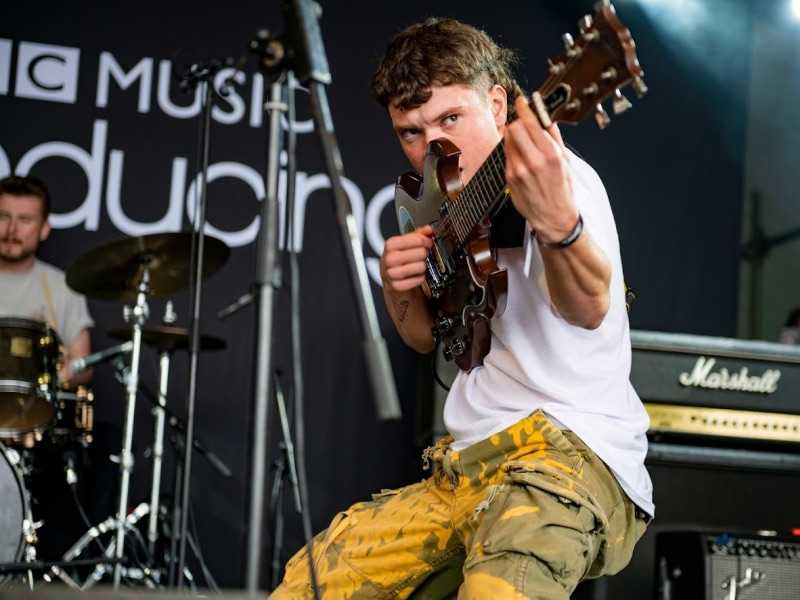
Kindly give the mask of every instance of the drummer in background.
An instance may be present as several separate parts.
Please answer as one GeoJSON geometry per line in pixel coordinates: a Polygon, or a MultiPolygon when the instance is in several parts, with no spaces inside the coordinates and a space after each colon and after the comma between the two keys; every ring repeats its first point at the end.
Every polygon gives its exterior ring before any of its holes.
{"type": "Polygon", "coordinates": [[[94,324],[89,314],[85,297],[74,292],[67,286],[64,272],[36,258],[37,248],[47,238],[51,230],[48,220],[50,209],[50,195],[44,183],[35,177],[10,176],[0,180],[0,317],[21,317],[45,322],[56,330],[64,347],[64,365],[59,373],[60,384],[67,386],[88,383],[91,379],[91,369],[75,374],[69,372],[69,361],[88,355],[91,351],[89,329],[94,324]]]}

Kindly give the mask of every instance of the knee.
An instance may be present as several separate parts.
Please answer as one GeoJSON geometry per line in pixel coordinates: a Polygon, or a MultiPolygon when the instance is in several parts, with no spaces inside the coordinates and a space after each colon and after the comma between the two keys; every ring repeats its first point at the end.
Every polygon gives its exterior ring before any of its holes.
{"type": "Polygon", "coordinates": [[[513,553],[502,553],[477,563],[465,567],[463,583],[459,591],[458,600],[476,600],[488,598],[495,598],[505,600],[569,600],[569,592],[554,576],[553,572],[543,563],[532,556],[513,553]]]}

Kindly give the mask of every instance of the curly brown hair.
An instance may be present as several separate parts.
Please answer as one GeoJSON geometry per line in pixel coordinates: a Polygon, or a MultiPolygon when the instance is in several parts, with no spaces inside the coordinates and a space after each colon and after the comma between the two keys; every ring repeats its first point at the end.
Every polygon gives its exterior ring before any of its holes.
{"type": "Polygon", "coordinates": [[[396,35],[390,42],[385,55],[372,79],[371,86],[374,97],[384,107],[392,106],[404,110],[415,108],[425,103],[432,96],[431,87],[435,85],[443,86],[455,84],[463,84],[476,87],[486,80],[489,86],[497,84],[506,89],[508,102],[508,122],[514,119],[514,101],[523,91],[512,74],[512,67],[518,61],[515,52],[497,45],[484,31],[450,18],[429,18],[424,21],[410,26],[396,35]]]}

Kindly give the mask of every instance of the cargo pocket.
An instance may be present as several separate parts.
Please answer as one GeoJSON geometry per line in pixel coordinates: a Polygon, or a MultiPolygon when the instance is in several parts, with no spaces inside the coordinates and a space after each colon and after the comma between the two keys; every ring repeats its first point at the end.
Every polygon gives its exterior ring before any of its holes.
{"type": "Polygon", "coordinates": [[[592,564],[597,549],[596,535],[607,522],[583,486],[574,478],[544,464],[521,461],[510,461],[501,468],[507,473],[505,501],[494,503],[486,512],[465,565],[468,570],[483,562],[481,569],[492,572],[493,566],[488,561],[513,557],[521,566],[520,572],[527,582],[521,584],[527,589],[535,589],[536,577],[547,571],[570,594],[592,564]],[[534,560],[544,565],[545,571],[527,568],[526,561],[519,558],[534,560]]]}
{"type": "Polygon", "coordinates": [[[361,578],[387,597],[421,579],[429,574],[438,561],[448,557],[452,542],[457,539],[449,529],[437,526],[428,511],[430,505],[426,502],[425,491],[429,485],[428,480],[395,490],[384,490],[374,495],[372,500],[354,506],[352,511],[338,526],[339,532],[332,534],[328,554],[341,565],[345,565],[361,578]]]}
{"type": "Polygon", "coordinates": [[[608,533],[604,538],[596,568],[591,574],[593,576],[612,575],[620,571],[630,562],[635,545],[645,532],[647,525],[644,519],[637,516],[637,510],[634,504],[625,497],[611,512],[609,520],[610,524],[608,533]]]}

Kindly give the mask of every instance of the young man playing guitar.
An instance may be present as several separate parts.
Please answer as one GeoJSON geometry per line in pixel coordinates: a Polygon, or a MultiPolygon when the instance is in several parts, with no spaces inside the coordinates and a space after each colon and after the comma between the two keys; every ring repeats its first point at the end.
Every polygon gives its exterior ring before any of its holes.
{"type": "MultiPolygon", "coordinates": [[[[373,93],[387,110],[401,146],[416,172],[422,174],[431,141],[444,139],[458,147],[461,180],[468,183],[502,140],[505,153],[504,175],[514,208],[519,216],[519,246],[496,249],[497,264],[507,272],[507,307],[490,321],[491,345],[479,366],[459,372],[446,401],[444,421],[451,435],[427,450],[423,458],[433,464],[433,476],[417,484],[381,494],[342,513],[315,540],[314,555],[320,589],[324,598],[407,598],[439,571],[455,563],[464,565],[459,599],[514,598],[567,599],[581,579],[615,573],[626,565],[653,512],[651,480],[645,468],[647,415],[628,380],[631,352],[618,238],[608,198],[597,173],[564,146],[556,125],[544,129],[510,73],[513,54],[497,46],[485,33],[453,20],[431,19],[408,28],[393,39],[373,79],[373,93]]],[[[426,274],[437,226],[426,225],[387,240],[380,263],[386,304],[403,341],[419,352],[433,352],[435,321],[426,274]]],[[[312,598],[305,550],[290,560],[284,582],[274,593],[275,598],[312,598]]]]}

